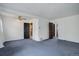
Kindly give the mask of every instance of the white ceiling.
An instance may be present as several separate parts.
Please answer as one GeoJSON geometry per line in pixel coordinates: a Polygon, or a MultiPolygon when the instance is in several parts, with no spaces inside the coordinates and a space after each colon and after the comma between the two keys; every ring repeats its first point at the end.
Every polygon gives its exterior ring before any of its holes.
{"type": "Polygon", "coordinates": [[[21,12],[30,14],[36,16],[42,17],[50,19],[54,19],[63,17],[70,16],[74,15],[79,14],[79,4],[77,3],[68,3],[70,4],[66,3],[65,4],[63,3],[16,3],[12,4],[14,3],[8,3],[10,4],[6,3],[7,4],[3,3],[5,4],[0,4],[1,7],[7,8],[12,10],[21,12]]]}

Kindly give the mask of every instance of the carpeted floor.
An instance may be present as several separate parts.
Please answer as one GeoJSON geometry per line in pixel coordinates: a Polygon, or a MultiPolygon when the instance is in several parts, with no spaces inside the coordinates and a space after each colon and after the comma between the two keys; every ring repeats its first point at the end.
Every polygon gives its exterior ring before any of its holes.
{"type": "Polygon", "coordinates": [[[0,56],[79,56],[79,44],[71,42],[65,41],[60,40],[52,39],[47,40],[38,42],[36,41],[34,41],[30,39],[25,39],[21,40],[9,41],[4,43],[5,47],[1,48],[0,49],[0,56]]]}

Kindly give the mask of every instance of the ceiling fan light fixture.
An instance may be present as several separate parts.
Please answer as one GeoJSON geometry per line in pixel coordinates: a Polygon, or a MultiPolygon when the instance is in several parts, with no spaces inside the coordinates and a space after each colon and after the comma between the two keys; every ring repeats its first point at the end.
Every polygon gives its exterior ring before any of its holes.
{"type": "Polygon", "coordinates": [[[24,20],[23,16],[18,16],[18,19],[21,20],[19,21],[24,20]]]}

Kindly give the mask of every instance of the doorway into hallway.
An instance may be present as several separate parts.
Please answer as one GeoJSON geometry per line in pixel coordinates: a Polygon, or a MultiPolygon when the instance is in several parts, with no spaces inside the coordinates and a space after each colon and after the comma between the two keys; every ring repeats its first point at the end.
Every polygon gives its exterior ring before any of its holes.
{"type": "Polygon", "coordinates": [[[31,39],[32,38],[33,28],[33,24],[31,23],[24,23],[24,39],[31,39]]]}

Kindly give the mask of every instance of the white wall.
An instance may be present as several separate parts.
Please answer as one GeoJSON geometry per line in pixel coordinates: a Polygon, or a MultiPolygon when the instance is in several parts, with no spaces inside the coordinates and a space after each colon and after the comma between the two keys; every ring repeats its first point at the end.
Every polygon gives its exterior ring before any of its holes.
{"type": "Polygon", "coordinates": [[[49,23],[48,19],[40,18],[39,19],[39,34],[40,40],[45,40],[49,38],[49,30],[48,23],[49,23]]]}
{"type": "Polygon", "coordinates": [[[4,38],[3,27],[2,20],[0,16],[0,48],[3,47],[4,38]]]}
{"type": "MultiPolygon", "coordinates": [[[[14,40],[24,39],[24,25],[23,27],[24,23],[29,23],[30,21],[31,20],[20,21],[18,20],[17,15],[6,13],[2,13],[2,17],[3,21],[2,19],[3,23],[4,35],[5,39],[3,40],[2,38],[1,42],[4,41],[2,42],[14,40]]],[[[48,23],[49,23],[48,19],[41,18],[37,17],[38,18],[32,18],[33,28],[33,35],[32,39],[37,41],[41,41],[47,39],[48,39],[49,35],[49,29],[48,31],[49,27],[48,29],[48,23]]]]}
{"type": "Polygon", "coordinates": [[[75,15],[75,16],[66,17],[58,19],[55,20],[55,23],[58,24],[58,38],[62,40],[65,40],[79,43],[79,15],[75,15]]]}
{"type": "Polygon", "coordinates": [[[39,34],[39,23],[38,25],[39,19],[35,18],[37,19],[33,19],[33,40],[38,41],[40,41],[39,34]]]}
{"type": "MultiPolygon", "coordinates": [[[[58,31],[59,37],[57,38],[64,40],[73,41],[74,42],[78,42],[79,44],[79,25],[78,27],[79,23],[79,15],[75,15],[75,16],[66,17],[58,19],[54,20],[56,21],[53,20],[52,22],[55,22],[53,23],[58,24],[58,31]]],[[[24,28],[23,24],[24,22],[17,21],[19,20],[16,18],[16,15],[12,15],[12,17],[9,13],[7,16],[3,15],[2,14],[3,20],[4,35],[5,39],[1,39],[0,43],[1,42],[13,40],[24,39],[24,28]]],[[[49,31],[48,24],[50,21],[48,19],[40,18],[34,18],[33,21],[33,40],[39,41],[44,40],[49,38],[49,31]]],[[[29,22],[29,20],[24,21],[27,22],[29,22]]],[[[2,36],[1,32],[0,35],[1,37],[0,38],[2,38],[1,34],[2,36]]]]}
{"type": "Polygon", "coordinates": [[[4,31],[5,41],[15,40],[22,39],[23,39],[23,27],[22,29],[23,25],[23,22],[18,21],[17,17],[16,19],[15,16],[9,16],[11,15],[5,16],[7,15],[2,15],[3,19],[3,23],[4,31]]]}
{"type": "Polygon", "coordinates": [[[40,41],[45,40],[49,38],[49,30],[48,23],[49,23],[48,19],[43,19],[45,18],[36,17],[38,18],[32,18],[32,21],[31,19],[29,20],[25,20],[24,22],[26,23],[30,23],[28,22],[31,20],[32,24],[33,22],[33,38],[32,36],[33,40],[38,41],[40,41]]]}
{"type": "MultiPolygon", "coordinates": [[[[24,39],[24,23],[28,23],[32,20],[30,19],[31,20],[28,19],[24,21],[19,21],[17,17],[17,15],[4,13],[5,14],[2,14],[3,21],[4,33],[5,38],[4,42],[7,41],[15,40],[24,39]]],[[[38,34],[39,30],[38,28],[39,26],[38,21],[39,23],[39,18],[32,18],[33,28],[33,38],[32,36],[33,40],[40,41],[39,36],[39,32],[38,34]]]]}

